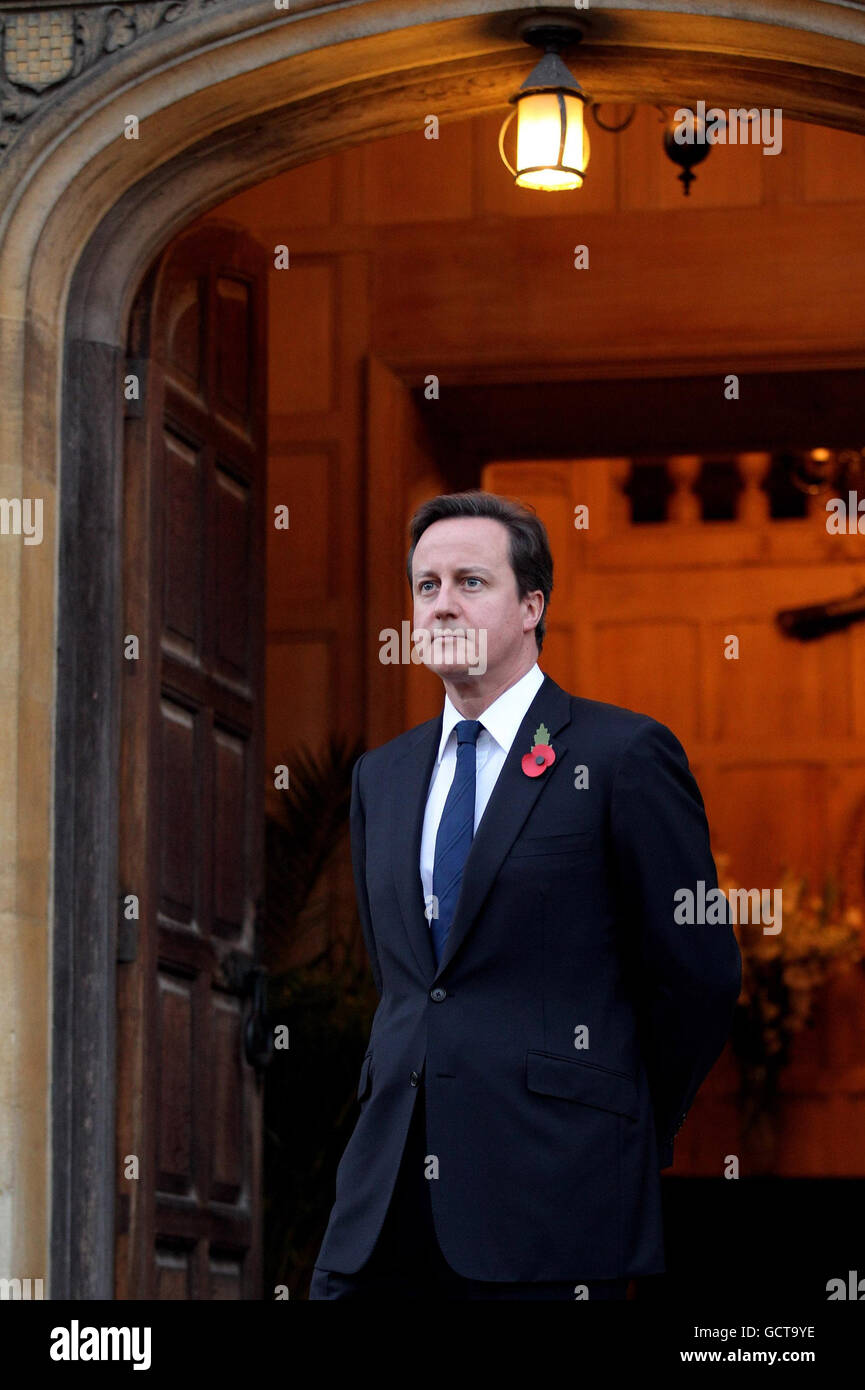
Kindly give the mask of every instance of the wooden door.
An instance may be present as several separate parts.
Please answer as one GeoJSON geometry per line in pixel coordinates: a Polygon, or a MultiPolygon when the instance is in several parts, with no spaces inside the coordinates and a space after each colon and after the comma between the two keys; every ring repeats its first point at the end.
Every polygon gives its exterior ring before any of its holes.
{"type": "Polygon", "coordinates": [[[117,1192],[116,1297],[138,1299],[259,1299],[261,1078],[245,1056],[244,1035],[253,1006],[248,991],[256,955],[257,905],[263,886],[264,772],[264,585],[266,446],[266,255],[250,237],[231,227],[210,223],[182,234],[150,272],[133,309],[126,377],[140,380],[140,401],[127,404],[124,495],[124,627],[120,665],[123,693],[117,992],[117,1192]],[[138,918],[128,916],[128,894],[138,899],[138,918]]]}

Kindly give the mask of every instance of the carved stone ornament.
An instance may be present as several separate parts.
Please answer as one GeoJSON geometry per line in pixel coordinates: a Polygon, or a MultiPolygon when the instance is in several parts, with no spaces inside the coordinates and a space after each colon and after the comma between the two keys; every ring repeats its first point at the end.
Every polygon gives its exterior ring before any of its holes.
{"type": "Polygon", "coordinates": [[[140,0],[119,4],[58,1],[51,5],[13,6],[5,3],[0,10],[0,160],[14,141],[27,118],[45,102],[51,100],[58,88],[164,24],[172,23],[227,0],[140,0]]]}

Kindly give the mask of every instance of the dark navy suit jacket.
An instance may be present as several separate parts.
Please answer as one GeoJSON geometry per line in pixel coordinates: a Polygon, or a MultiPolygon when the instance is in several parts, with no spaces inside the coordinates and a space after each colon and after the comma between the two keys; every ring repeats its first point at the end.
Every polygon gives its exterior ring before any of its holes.
{"type": "Polygon", "coordinates": [[[338,1167],[335,1201],[316,1265],[351,1274],[367,1262],[383,1224],[420,1087],[426,1095],[426,1153],[438,1160],[438,1176],[429,1178],[435,1232],[444,1257],[457,1273],[474,1280],[511,1282],[632,1277],[665,1271],[659,1171],[673,1162],[673,1137],[727,1038],[742,976],[739,950],[730,924],[675,924],[675,892],[718,885],[702,798],[680,743],[666,727],[645,714],[569,695],[546,675],[514,739],[473,839],[440,966],[436,968],[419,869],[422,822],[443,721],[440,716],[363,755],[354,767],[351,812],[352,859],[363,932],[379,1000],[358,1082],[359,1118],[338,1167]],[[543,721],[556,759],[535,779],[523,774],[521,761],[543,721]],[[589,787],[574,786],[580,764],[588,768],[589,787]]]}

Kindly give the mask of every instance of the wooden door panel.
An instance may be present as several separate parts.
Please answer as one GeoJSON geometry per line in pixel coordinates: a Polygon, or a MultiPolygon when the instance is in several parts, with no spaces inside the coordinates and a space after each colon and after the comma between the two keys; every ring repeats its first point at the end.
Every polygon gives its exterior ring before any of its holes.
{"type": "Polygon", "coordinates": [[[215,414],[245,434],[249,431],[255,404],[253,389],[254,381],[249,372],[250,355],[238,354],[234,348],[234,344],[249,342],[255,333],[254,310],[249,283],[234,276],[221,275],[216,278],[216,381],[212,406],[215,414]]]}
{"type": "Polygon", "coordinates": [[[242,1055],[241,1037],[242,1015],[236,999],[223,996],[211,1000],[212,1013],[210,1036],[215,1061],[211,1073],[212,1086],[210,1100],[213,1117],[213,1143],[209,1154],[211,1196],[217,1201],[234,1204],[241,1202],[245,1171],[243,1096],[244,1085],[240,1059],[242,1055]]]}
{"type": "Polygon", "coordinates": [[[161,704],[161,742],[159,764],[160,784],[154,786],[154,793],[158,795],[161,812],[158,829],[161,850],[157,900],[160,920],[193,927],[196,896],[196,871],[200,851],[194,777],[196,762],[197,725],[195,713],[163,697],[161,704]]]}
{"type": "Polygon", "coordinates": [[[194,447],[179,437],[167,432],[164,436],[165,466],[163,502],[168,524],[168,538],[164,549],[163,626],[162,642],[182,659],[194,661],[201,648],[201,556],[203,552],[201,491],[202,487],[202,462],[194,447]]]}
{"type": "Polygon", "coordinates": [[[254,515],[251,489],[245,481],[232,475],[223,467],[216,471],[216,504],[214,522],[216,552],[220,560],[216,569],[214,674],[223,680],[236,683],[248,691],[252,676],[253,648],[249,590],[235,582],[233,576],[249,571],[254,515]]]}
{"type": "Polygon", "coordinates": [[[192,1281],[190,1265],[191,1265],[192,1246],[177,1247],[160,1242],[156,1246],[156,1275],[154,1298],[161,1300],[184,1300],[192,1297],[191,1289],[192,1281]]]}
{"type": "Polygon", "coordinates": [[[127,464],[147,477],[126,482],[127,577],[135,565],[147,567],[149,579],[128,584],[127,631],[146,635],[141,664],[125,688],[122,804],[130,798],[130,813],[121,812],[121,873],[141,897],[138,959],[118,966],[119,1088],[140,1078],[140,1101],[118,1097],[118,1154],[141,1153],[140,1187],[119,1202],[118,1298],[260,1298],[260,1083],[244,1052],[244,1026],[249,1007],[243,975],[256,958],[256,911],[263,883],[264,775],[264,578],[266,435],[266,256],[249,237],[236,229],[210,224],[177,240],[148,281],[149,314],[140,306],[134,318],[149,340],[135,357],[149,359],[147,410],[132,431],[127,464]]]}
{"type": "Polygon", "coordinates": [[[244,910],[249,869],[247,862],[247,847],[242,837],[238,840],[238,828],[244,824],[243,810],[248,796],[249,760],[246,741],[224,728],[214,730],[214,754],[215,778],[213,814],[211,823],[213,836],[211,857],[214,868],[213,901],[213,929],[226,939],[231,938],[240,943],[244,930],[244,910]]]}
{"type": "Polygon", "coordinates": [[[193,1186],[192,1128],[193,1124],[192,1106],[193,1090],[192,1063],[193,1052],[192,1033],[193,1018],[192,981],[179,975],[160,974],[158,981],[159,1005],[158,1023],[159,1043],[156,1106],[159,1139],[157,1154],[156,1191],[189,1196],[193,1186]]]}

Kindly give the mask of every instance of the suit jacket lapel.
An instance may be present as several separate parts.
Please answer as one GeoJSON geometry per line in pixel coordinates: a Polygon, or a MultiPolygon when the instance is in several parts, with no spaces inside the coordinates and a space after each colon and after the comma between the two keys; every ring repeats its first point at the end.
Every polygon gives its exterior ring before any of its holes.
{"type": "MultiPolygon", "coordinates": [[[[435,978],[441,974],[462,944],[491,887],[497,872],[551,774],[547,771],[534,778],[524,775],[521,765],[522,758],[531,748],[535,731],[542,721],[550,732],[550,745],[559,759],[564,751],[564,744],[556,742],[555,735],[571,722],[570,696],[547,675],[539,688],[518,730],[498,777],[474,838],[466,861],[455,911],[435,978]]],[[[428,937],[430,956],[434,962],[428,924],[424,920],[423,925],[428,937]]],[[[418,875],[418,860],[415,856],[414,871],[418,875]]]]}

